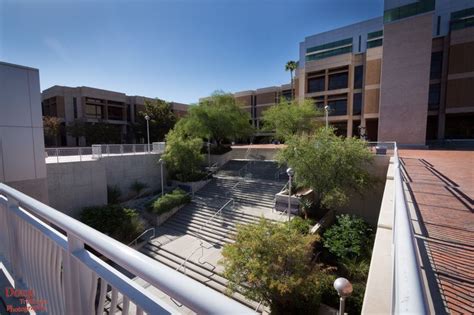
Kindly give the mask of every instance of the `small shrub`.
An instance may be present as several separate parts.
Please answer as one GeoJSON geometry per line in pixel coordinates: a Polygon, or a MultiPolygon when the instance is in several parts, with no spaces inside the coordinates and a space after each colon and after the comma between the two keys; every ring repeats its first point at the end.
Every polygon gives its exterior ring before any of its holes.
{"type": "Polygon", "coordinates": [[[167,212],[178,206],[191,202],[191,197],[182,190],[180,189],[175,189],[174,191],[163,196],[154,201],[150,209],[149,210],[153,213],[159,215],[167,212]]]}
{"type": "Polygon", "coordinates": [[[311,227],[315,224],[312,220],[304,219],[300,217],[294,217],[290,222],[290,228],[295,230],[299,232],[299,233],[303,235],[307,235],[310,231],[311,227]]]}
{"type": "Polygon", "coordinates": [[[323,241],[324,247],[328,249],[330,253],[343,260],[358,259],[366,256],[370,256],[370,252],[372,248],[373,235],[372,230],[364,220],[355,216],[345,215],[339,215],[337,218],[337,223],[328,228],[323,237],[323,241]]]}
{"type": "Polygon", "coordinates": [[[148,185],[137,180],[131,184],[130,189],[137,195],[135,196],[139,196],[140,194],[144,189],[148,188],[148,185]]]}
{"type": "Polygon", "coordinates": [[[83,210],[80,216],[80,220],[84,223],[92,227],[109,236],[122,242],[127,243],[132,240],[142,232],[144,228],[136,211],[137,210],[124,208],[117,205],[106,205],[108,206],[96,207],[88,207],[83,210]]]}
{"type": "Polygon", "coordinates": [[[121,195],[121,192],[118,186],[114,185],[115,186],[107,186],[107,196],[108,204],[117,204],[121,195]]]}

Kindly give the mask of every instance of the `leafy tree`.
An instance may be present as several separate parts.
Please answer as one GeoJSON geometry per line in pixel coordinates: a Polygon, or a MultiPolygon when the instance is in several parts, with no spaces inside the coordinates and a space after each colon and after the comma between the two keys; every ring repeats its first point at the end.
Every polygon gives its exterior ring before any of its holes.
{"type": "Polygon", "coordinates": [[[313,244],[318,241],[318,235],[301,234],[296,226],[272,223],[263,217],[258,224],[239,226],[235,243],[225,245],[222,253],[224,258],[221,262],[225,268],[224,275],[230,280],[228,288],[232,291],[239,291],[248,298],[258,301],[263,301],[270,306],[272,314],[305,314],[314,313],[319,306],[321,293],[331,285],[333,278],[326,269],[313,261],[313,244]]]}
{"type": "Polygon", "coordinates": [[[313,100],[305,100],[301,103],[297,101],[289,101],[281,97],[279,105],[270,107],[268,110],[264,111],[262,119],[266,130],[275,132],[276,137],[282,140],[286,140],[295,135],[299,134],[311,132],[320,124],[314,119],[319,116],[322,116],[322,112],[315,107],[313,100]]]}
{"type": "Polygon", "coordinates": [[[166,164],[167,168],[174,177],[182,181],[193,181],[198,179],[201,175],[201,165],[204,160],[204,156],[201,154],[202,140],[199,138],[186,136],[179,130],[172,129],[166,136],[166,147],[162,157],[166,164]]]}
{"type": "Polygon", "coordinates": [[[293,61],[288,61],[285,66],[285,71],[290,71],[291,81],[291,91],[292,101],[294,98],[294,79],[293,72],[296,70],[297,66],[297,62],[293,61]]]}
{"type": "Polygon", "coordinates": [[[58,138],[61,132],[61,121],[58,117],[50,116],[43,116],[43,120],[44,132],[45,136],[53,139],[53,144],[54,146],[58,146],[58,138]]]}
{"type": "Polygon", "coordinates": [[[147,125],[145,117],[147,114],[150,118],[149,122],[150,138],[150,142],[163,141],[167,133],[172,129],[176,122],[176,117],[172,110],[172,104],[161,99],[145,100],[145,109],[139,112],[136,123],[132,126],[136,137],[147,140],[147,125]]]}
{"type": "Polygon", "coordinates": [[[281,150],[277,156],[280,163],[289,165],[295,170],[295,180],[299,185],[312,188],[319,197],[315,204],[318,208],[322,206],[329,208],[345,205],[348,201],[349,192],[361,192],[370,186],[373,180],[367,170],[368,165],[374,158],[367,148],[365,142],[359,139],[337,137],[332,128],[319,128],[314,134],[306,136],[294,136],[287,140],[287,147],[281,150]]]}
{"type": "Polygon", "coordinates": [[[328,228],[324,234],[323,239],[324,247],[328,248],[330,253],[341,259],[356,259],[363,258],[368,253],[370,253],[373,238],[372,235],[372,230],[363,219],[353,216],[343,214],[344,215],[337,216],[337,223],[328,228]]]}
{"type": "Polygon", "coordinates": [[[232,94],[221,92],[216,92],[210,96],[200,101],[197,105],[190,107],[188,115],[180,120],[177,125],[180,130],[188,136],[208,139],[220,145],[225,140],[231,140],[246,137],[252,135],[253,129],[249,123],[250,119],[250,115],[239,106],[232,94]]]}

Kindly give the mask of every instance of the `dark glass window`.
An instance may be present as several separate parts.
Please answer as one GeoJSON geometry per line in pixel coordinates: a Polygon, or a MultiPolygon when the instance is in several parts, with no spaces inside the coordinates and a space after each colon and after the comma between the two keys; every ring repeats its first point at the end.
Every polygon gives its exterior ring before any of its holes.
{"type": "Polygon", "coordinates": [[[335,130],[335,135],[345,137],[347,136],[347,122],[337,122],[335,123],[331,123],[331,128],[332,126],[335,130]]]}
{"type": "Polygon", "coordinates": [[[288,101],[290,101],[292,97],[292,95],[291,88],[290,90],[286,90],[282,91],[282,97],[288,101]]]}
{"type": "Polygon", "coordinates": [[[439,79],[441,78],[442,70],[442,65],[443,53],[441,52],[433,52],[431,55],[430,77],[430,79],[439,79]]]}
{"type": "Polygon", "coordinates": [[[348,87],[348,73],[346,72],[342,73],[340,73],[329,75],[329,85],[328,89],[330,90],[346,88],[348,87]]]}
{"type": "Polygon", "coordinates": [[[347,115],[347,99],[341,99],[337,100],[329,100],[328,102],[329,110],[329,114],[330,116],[347,115]]]}
{"type": "Polygon", "coordinates": [[[353,115],[361,115],[362,101],[362,93],[357,93],[353,94],[353,115]]]}
{"type": "Polygon", "coordinates": [[[91,105],[87,104],[86,107],[86,116],[90,118],[103,119],[103,113],[102,106],[91,105]]]}
{"type": "Polygon", "coordinates": [[[383,39],[376,39],[378,40],[367,41],[367,48],[371,48],[378,47],[383,45],[383,39]]]}
{"type": "Polygon", "coordinates": [[[123,120],[123,109],[120,107],[109,106],[108,109],[108,119],[115,120],[123,120]]]}
{"type": "Polygon", "coordinates": [[[429,93],[428,108],[431,110],[435,110],[439,108],[440,98],[440,84],[431,84],[429,88],[429,93]]]}
{"type": "Polygon", "coordinates": [[[317,96],[319,97],[314,97],[312,98],[316,107],[317,108],[319,109],[323,109],[324,107],[324,96],[317,96]]]}
{"type": "Polygon", "coordinates": [[[127,121],[129,121],[130,123],[131,119],[131,105],[127,104],[127,121]]]}
{"type": "Polygon", "coordinates": [[[421,0],[416,2],[405,5],[395,8],[384,11],[384,22],[389,22],[401,19],[423,13],[434,10],[435,8],[435,0],[421,0]]]}
{"type": "Polygon", "coordinates": [[[450,28],[452,30],[457,30],[474,26],[474,7],[473,7],[451,13],[451,17],[450,28]]]}
{"type": "Polygon", "coordinates": [[[78,117],[77,106],[77,101],[76,97],[73,97],[73,104],[74,118],[76,119],[78,117]]]}
{"type": "Polygon", "coordinates": [[[361,65],[355,67],[354,78],[354,89],[358,89],[362,88],[363,78],[363,66],[361,65]]]}
{"type": "Polygon", "coordinates": [[[308,93],[319,92],[325,91],[325,78],[323,75],[322,77],[318,77],[310,78],[307,80],[308,86],[308,93]]]}

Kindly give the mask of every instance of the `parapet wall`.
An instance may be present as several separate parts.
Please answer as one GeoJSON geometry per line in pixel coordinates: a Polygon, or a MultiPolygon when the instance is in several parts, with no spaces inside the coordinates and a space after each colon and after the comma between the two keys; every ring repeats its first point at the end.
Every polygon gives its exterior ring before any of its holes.
{"type": "Polygon", "coordinates": [[[76,217],[80,214],[81,209],[88,206],[95,206],[107,204],[107,186],[115,186],[119,188],[123,197],[129,196],[133,193],[129,187],[136,181],[146,184],[148,191],[156,191],[161,189],[161,172],[158,160],[160,156],[155,154],[141,155],[119,156],[106,157],[99,160],[78,162],[58,163],[47,164],[47,177],[49,196],[49,205],[71,216],[76,217]]]}

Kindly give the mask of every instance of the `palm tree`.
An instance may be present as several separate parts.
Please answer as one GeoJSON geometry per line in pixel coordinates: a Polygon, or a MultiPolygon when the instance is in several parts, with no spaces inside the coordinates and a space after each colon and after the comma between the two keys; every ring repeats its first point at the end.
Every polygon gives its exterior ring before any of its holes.
{"type": "Polygon", "coordinates": [[[291,60],[287,62],[285,66],[285,71],[290,71],[291,79],[291,93],[292,101],[294,98],[294,84],[293,73],[296,69],[297,67],[297,63],[294,61],[291,60]]]}

